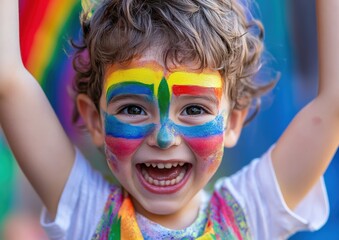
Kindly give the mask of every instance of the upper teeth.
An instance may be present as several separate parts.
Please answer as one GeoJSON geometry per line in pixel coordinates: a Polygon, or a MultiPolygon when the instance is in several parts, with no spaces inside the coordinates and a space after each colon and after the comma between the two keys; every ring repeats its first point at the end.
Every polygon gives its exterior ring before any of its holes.
{"type": "Polygon", "coordinates": [[[182,162],[178,163],[178,162],[174,163],[145,163],[146,167],[148,167],[152,166],[154,168],[164,169],[165,168],[169,169],[173,167],[177,167],[179,164],[179,166],[183,166],[185,164],[182,162]]]}

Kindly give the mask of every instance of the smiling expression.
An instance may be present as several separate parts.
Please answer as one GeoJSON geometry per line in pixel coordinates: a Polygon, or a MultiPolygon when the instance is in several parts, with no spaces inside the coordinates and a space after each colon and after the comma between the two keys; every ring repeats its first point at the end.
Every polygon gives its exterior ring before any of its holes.
{"type": "Polygon", "coordinates": [[[222,158],[227,107],[223,103],[223,86],[221,78],[217,71],[204,71],[200,72],[177,69],[170,72],[165,70],[162,65],[154,61],[136,61],[127,66],[112,66],[106,77],[104,88],[104,106],[103,111],[105,131],[105,145],[107,160],[112,171],[122,185],[146,211],[162,214],[180,209],[180,205],[174,206],[179,199],[186,203],[205,185],[216,170],[222,158]],[[173,205],[163,212],[163,207],[167,206],[170,201],[173,205]],[[149,205],[150,199],[154,203],[149,205]]]}

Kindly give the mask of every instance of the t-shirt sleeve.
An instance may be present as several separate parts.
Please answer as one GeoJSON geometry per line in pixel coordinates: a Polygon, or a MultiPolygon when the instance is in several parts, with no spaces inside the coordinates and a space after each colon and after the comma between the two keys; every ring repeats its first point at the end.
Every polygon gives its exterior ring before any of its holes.
{"type": "Polygon", "coordinates": [[[95,231],[96,226],[103,212],[104,206],[108,197],[110,188],[108,183],[103,178],[100,173],[94,170],[80,152],[78,149],[76,152],[76,158],[69,177],[66,184],[59,202],[56,216],[53,222],[49,217],[46,208],[43,208],[40,220],[42,225],[50,239],[54,240],[75,239],[89,239],[95,231]]]}
{"type": "Polygon", "coordinates": [[[222,179],[218,181],[216,187],[226,186],[243,208],[248,222],[253,239],[285,239],[297,232],[307,230],[313,231],[318,229],[326,223],[329,213],[329,207],[328,200],[323,178],[320,179],[307,195],[299,204],[294,211],[288,208],[284,200],[276,178],[272,164],[271,155],[272,148],[259,159],[253,160],[250,165],[245,167],[237,173],[230,177],[222,179]]]}

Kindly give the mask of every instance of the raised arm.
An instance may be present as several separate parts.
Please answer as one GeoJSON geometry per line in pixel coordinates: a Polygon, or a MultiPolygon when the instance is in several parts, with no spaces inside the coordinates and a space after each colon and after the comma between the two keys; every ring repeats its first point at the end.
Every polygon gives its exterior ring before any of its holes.
{"type": "Polygon", "coordinates": [[[72,166],[75,153],[73,147],[58,120],[45,95],[37,82],[23,66],[20,54],[18,20],[18,1],[14,0],[0,0],[0,114],[0,122],[13,153],[23,171],[39,195],[49,211],[52,218],[55,215],[58,202],[72,166]]]}
{"type": "Polygon", "coordinates": [[[273,164],[283,195],[288,206],[293,209],[298,204],[324,173],[335,153],[339,144],[339,69],[338,65],[339,61],[339,0],[317,0],[318,39],[319,41],[319,88],[317,97],[299,112],[278,141],[276,147],[272,153],[273,164]]]}

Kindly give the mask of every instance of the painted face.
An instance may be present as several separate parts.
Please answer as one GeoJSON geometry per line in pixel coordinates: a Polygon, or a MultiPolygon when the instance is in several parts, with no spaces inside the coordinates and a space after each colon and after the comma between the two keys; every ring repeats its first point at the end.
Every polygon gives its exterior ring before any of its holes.
{"type": "Polygon", "coordinates": [[[219,165],[222,157],[226,114],[226,104],[223,104],[222,81],[220,75],[215,71],[196,72],[179,69],[169,72],[164,69],[159,63],[152,61],[136,61],[126,67],[113,66],[106,78],[104,88],[104,116],[106,153],[109,166],[124,188],[133,196],[135,201],[143,208],[152,213],[172,212],[180,209],[176,202],[188,202],[207,182],[214,173],[219,165]]]}

